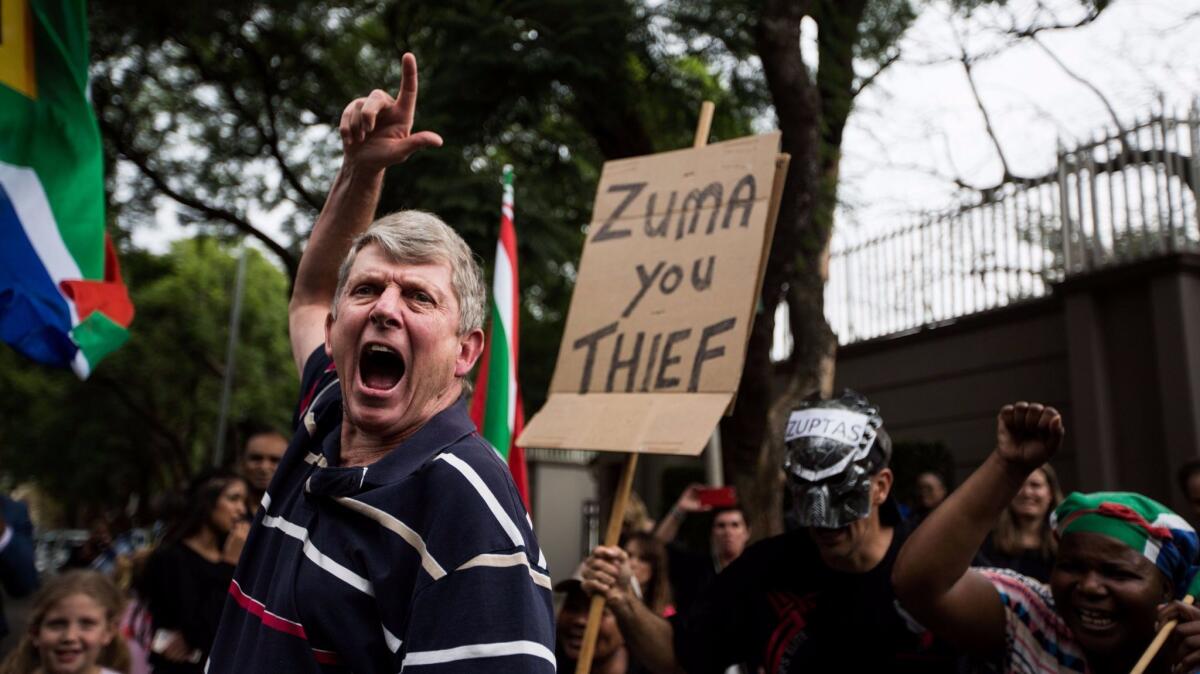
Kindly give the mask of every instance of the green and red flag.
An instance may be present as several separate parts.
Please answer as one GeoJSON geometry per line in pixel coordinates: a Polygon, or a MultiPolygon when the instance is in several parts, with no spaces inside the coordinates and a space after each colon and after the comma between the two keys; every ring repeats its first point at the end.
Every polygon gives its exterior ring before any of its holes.
{"type": "Polygon", "coordinates": [[[470,414],[479,431],[506,460],[525,505],[529,508],[528,478],[524,450],[514,443],[524,425],[522,401],[518,384],[518,329],[520,305],[516,237],[513,219],[513,172],[510,164],[503,168],[503,194],[500,229],[494,268],[491,319],[486,345],[476,377],[470,414]]]}
{"type": "Polygon", "coordinates": [[[88,35],[84,0],[3,0],[0,4],[0,339],[31,359],[54,366],[69,367],[85,379],[100,360],[126,340],[134,311],[121,276],[112,243],[106,233],[103,160],[99,129],[88,99],[88,35]]]}

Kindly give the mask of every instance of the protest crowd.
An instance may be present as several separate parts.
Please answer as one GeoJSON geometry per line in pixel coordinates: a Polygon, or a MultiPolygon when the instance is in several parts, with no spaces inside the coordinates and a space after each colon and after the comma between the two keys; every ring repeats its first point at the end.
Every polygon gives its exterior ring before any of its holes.
{"type": "MultiPolygon", "coordinates": [[[[195,477],[175,508],[164,510],[151,547],[135,547],[103,521],[63,569],[36,578],[31,521],[23,503],[0,496],[0,581],[8,598],[32,597],[25,625],[17,625],[0,674],[267,672],[573,672],[585,648],[589,607],[597,596],[604,604],[590,666],[594,672],[1129,672],[1167,622],[1178,622],[1147,672],[1200,670],[1200,609],[1192,606],[1200,544],[1189,517],[1136,492],[1063,493],[1052,464],[1071,423],[1050,405],[1016,400],[998,409],[991,453],[960,485],[933,470],[919,474],[912,502],[898,502],[886,411],[852,390],[805,400],[774,433],[786,448],[779,468],[789,531],[755,540],[749,519],[730,492],[690,484],[664,513],[628,518],[617,545],[597,545],[569,578],[554,584],[531,521],[504,462],[478,434],[468,415],[468,377],[484,349],[485,284],[475,256],[453,229],[431,213],[406,210],[375,219],[385,169],[442,144],[437,133],[413,130],[417,91],[417,62],[405,54],[403,87],[396,98],[378,90],[347,105],[339,128],[345,156],[300,263],[289,309],[289,335],[300,382],[292,429],[258,428],[246,437],[233,470],[209,470],[195,477]],[[697,519],[710,531],[699,549],[680,540],[681,526],[697,519]]],[[[1190,465],[1179,480],[1189,499],[1200,503],[1200,469],[1190,465]]]]}

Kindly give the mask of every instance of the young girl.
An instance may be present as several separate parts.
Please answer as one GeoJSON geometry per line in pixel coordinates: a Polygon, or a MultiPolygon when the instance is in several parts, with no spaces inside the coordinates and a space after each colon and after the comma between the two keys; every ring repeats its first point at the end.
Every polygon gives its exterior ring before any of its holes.
{"type": "Polygon", "coordinates": [[[78,570],[60,574],[45,584],[34,599],[27,632],[17,647],[0,665],[0,674],[122,674],[128,671],[129,657],[125,643],[117,632],[117,621],[121,613],[123,598],[119,590],[101,573],[88,570],[78,570]]]}

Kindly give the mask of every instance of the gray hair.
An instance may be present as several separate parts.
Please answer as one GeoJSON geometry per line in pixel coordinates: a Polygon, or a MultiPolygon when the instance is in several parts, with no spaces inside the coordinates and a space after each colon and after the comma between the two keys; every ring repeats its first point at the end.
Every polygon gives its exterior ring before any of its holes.
{"type": "Polygon", "coordinates": [[[451,285],[459,304],[459,334],[464,335],[476,329],[482,329],[486,307],[486,292],[481,269],[474,255],[460,236],[436,215],[418,210],[403,210],[381,217],[355,238],[348,253],[339,270],[337,283],[330,312],[336,319],[338,302],[345,289],[349,272],[359,252],[372,243],[377,244],[395,261],[406,264],[447,263],[451,269],[451,285]]]}

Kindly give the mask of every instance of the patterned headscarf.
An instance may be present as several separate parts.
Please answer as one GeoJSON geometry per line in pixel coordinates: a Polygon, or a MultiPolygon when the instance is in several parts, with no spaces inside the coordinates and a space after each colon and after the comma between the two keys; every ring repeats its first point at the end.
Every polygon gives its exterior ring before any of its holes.
{"type": "Polygon", "coordinates": [[[1068,533],[1079,532],[1095,533],[1107,536],[1125,544],[1141,554],[1158,567],[1172,584],[1177,598],[1195,590],[1188,585],[1196,575],[1200,544],[1196,531],[1181,517],[1158,502],[1139,494],[1128,492],[1099,492],[1088,494],[1073,492],[1054,511],[1051,521],[1059,538],[1068,533]]]}

